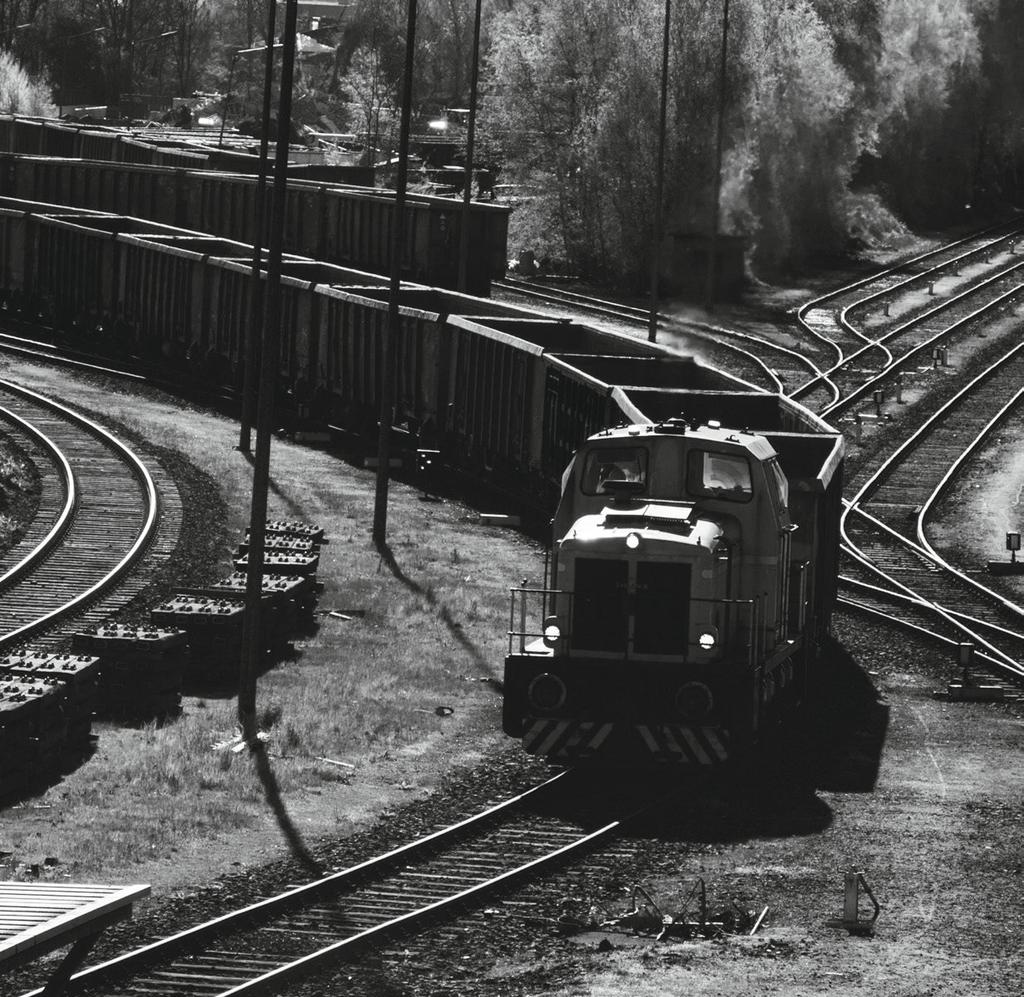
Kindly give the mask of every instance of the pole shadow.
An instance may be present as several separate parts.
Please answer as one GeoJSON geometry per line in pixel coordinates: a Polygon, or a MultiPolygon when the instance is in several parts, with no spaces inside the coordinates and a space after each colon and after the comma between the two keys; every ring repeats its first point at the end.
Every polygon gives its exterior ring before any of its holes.
{"type": "MultiPolygon", "coordinates": [[[[278,486],[272,474],[268,478],[268,488],[287,508],[290,514],[295,517],[300,518],[304,516],[306,511],[278,486]]],[[[250,452],[238,451],[250,466],[254,466],[254,455],[250,452]]]]}
{"type": "Polygon", "coordinates": [[[501,681],[494,677],[490,661],[477,645],[463,631],[462,625],[453,618],[447,606],[439,600],[436,594],[409,577],[398,564],[387,542],[376,545],[382,562],[399,582],[423,600],[437,612],[438,616],[455,639],[471,658],[480,673],[498,689],[502,688],[501,681]]]}
{"type": "Polygon", "coordinates": [[[271,810],[293,856],[307,872],[316,877],[322,876],[324,871],[305,844],[299,831],[291,819],[280,792],[280,788],[272,768],[268,754],[261,743],[257,742],[250,752],[258,778],[263,788],[265,799],[271,810]]]}

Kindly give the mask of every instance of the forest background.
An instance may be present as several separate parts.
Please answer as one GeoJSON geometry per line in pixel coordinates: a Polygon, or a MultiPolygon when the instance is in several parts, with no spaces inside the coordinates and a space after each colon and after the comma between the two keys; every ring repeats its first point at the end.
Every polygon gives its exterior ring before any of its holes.
{"type": "MultiPolygon", "coordinates": [[[[745,237],[752,273],[767,277],[804,268],[861,246],[892,240],[907,230],[969,222],[1018,198],[1024,149],[1024,5],[1017,0],[729,0],[726,58],[721,62],[726,0],[671,0],[663,230],[706,234],[714,223],[715,192],[720,182],[720,231],[745,237]]],[[[666,0],[482,0],[479,154],[517,195],[509,246],[530,249],[592,279],[641,288],[647,272],[653,227],[666,0]]],[[[235,95],[237,113],[255,112],[262,83],[262,60],[233,54],[265,43],[268,0],[4,0],[0,5],[0,112],[55,114],[57,102],[118,105],[126,93],[235,95]]],[[[299,22],[319,53],[302,61],[296,105],[299,118],[364,137],[368,160],[384,161],[395,146],[406,20],[406,0],[350,0],[329,16],[299,22]]],[[[475,0],[419,0],[414,87],[416,114],[425,119],[468,104],[475,0]]]]}

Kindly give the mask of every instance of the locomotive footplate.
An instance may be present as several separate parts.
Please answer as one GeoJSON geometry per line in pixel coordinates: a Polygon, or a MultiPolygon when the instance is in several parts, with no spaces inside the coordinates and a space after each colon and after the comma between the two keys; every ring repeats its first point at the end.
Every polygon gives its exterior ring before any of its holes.
{"type": "Polygon", "coordinates": [[[553,761],[575,763],[605,755],[622,760],[643,761],[702,766],[719,765],[729,760],[731,752],[728,732],[717,726],[700,726],[672,723],[641,723],[592,721],[573,718],[528,717],[524,721],[522,739],[524,749],[531,754],[542,755],[553,761]]]}

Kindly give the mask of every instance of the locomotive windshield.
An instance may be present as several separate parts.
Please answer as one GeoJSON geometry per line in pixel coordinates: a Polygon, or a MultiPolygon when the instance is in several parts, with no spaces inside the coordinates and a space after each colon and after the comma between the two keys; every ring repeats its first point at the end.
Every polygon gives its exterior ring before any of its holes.
{"type": "Polygon", "coordinates": [[[733,501],[748,501],[753,493],[752,482],[749,462],[744,456],[695,450],[689,453],[687,472],[687,489],[690,494],[727,499],[733,501]]]}
{"type": "Polygon", "coordinates": [[[583,492],[591,495],[612,494],[617,488],[619,483],[630,483],[633,487],[629,490],[640,492],[646,488],[648,458],[647,449],[640,447],[628,448],[604,448],[592,450],[587,456],[582,482],[583,492]]]}

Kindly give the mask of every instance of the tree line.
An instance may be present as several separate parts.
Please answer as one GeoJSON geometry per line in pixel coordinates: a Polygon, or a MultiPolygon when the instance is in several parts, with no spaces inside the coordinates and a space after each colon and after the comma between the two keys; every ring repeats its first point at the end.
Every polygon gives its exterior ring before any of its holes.
{"type": "MultiPolygon", "coordinates": [[[[654,204],[665,0],[483,0],[479,146],[517,195],[511,243],[560,260],[577,273],[643,287],[656,213],[668,232],[708,233],[717,219],[722,232],[746,237],[754,270],[765,275],[798,268],[911,227],[965,221],[1018,195],[1024,124],[1020,60],[1024,4],[1006,0],[671,0],[663,202],[654,204]]],[[[263,77],[260,61],[232,55],[239,49],[266,44],[268,0],[5,0],[0,6],[0,46],[11,54],[0,65],[0,111],[26,91],[24,79],[5,99],[2,81],[21,71],[60,94],[84,88],[95,103],[116,103],[123,93],[217,91],[233,90],[254,102],[263,77]]],[[[321,50],[300,64],[297,111],[360,136],[376,157],[393,147],[405,41],[406,0],[353,0],[332,19],[299,21],[321,50]]],[[[474,0],[419,0],[414,89],[418,111],[425,115],[468,104],[474,0]]]]}

